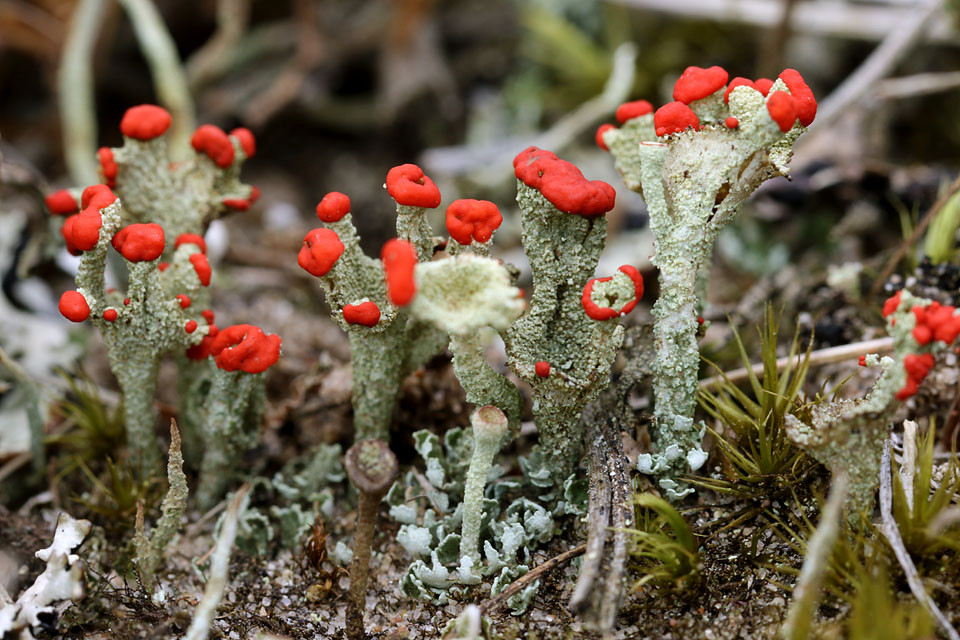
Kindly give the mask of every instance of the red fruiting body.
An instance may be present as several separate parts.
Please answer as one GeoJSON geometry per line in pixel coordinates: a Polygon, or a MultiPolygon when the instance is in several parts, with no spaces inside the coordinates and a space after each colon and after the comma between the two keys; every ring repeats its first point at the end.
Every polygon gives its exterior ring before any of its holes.
{"type": "Polygon", "coordinates": [[[883,307],[882,312],[883,317],[886,318],[896,311],[900,304],[901,300],[902,291],[898,291],[898,292],[886,300],[883,307]]]}
{"type": "Polygon", "coordinates": [[[404,240],[395,238],[388,241],[384,246],[381,252],[381,256],[387,287],[388,296],[393,304],[399,306],[404,306],[410,303],[416,292],[416,285],[414,275],[414,270],[418,261],[416,251],[412,244],[404,240]]]}
{"type": "Polygon", "coordinates": [[[229,167],[234,162],[235,152],[233,144],[227,134],[217,126],[206,124],[199,127],[194,133],[191,139],[191,145],[198,152],[207,155],[218,167],[223,168],[229,167]]]}
{"type": "Polygon", "coordinates": [[[250,188],[250,194],[248,199],[251,204],[255,203],[259,198],[261,194],[261,190],[257,186],[253,185],[250,188]]]}
{"type": "Polygon", "coordinates": [[[78,205],[75,199],[67,190],[63,189],[49,194],[45,197],[45,203],[52,215],[69,215],[78,212],[78,205]]]}
{"type": "Polygon", "coordinates": [[[925,345],[934,339],[948,344],[954,341],[960,334],[960,317],[954,315],[956,311],[955,307],[942,305],[938,302],[932,302],[927,307],[914,306],[911,310],[916,319],[915,326],[912,333],[913,337],[921,345],[925,345]]]}
{"type": "Polygon", "coordinates": [[[210,325],[208,329],[208,334],[204,336],[201,342],[186,349],[186,356],[190,359],[197,361],[203,361],[211,355],[210,350],[211,345],[218,334],[217,326],[210,325]]]}
{"type": "Polygon", "coordinates": [[[121,120],[120,127],[121,131],[124,136],[142,141],[147,141],[155,138],[166,132],[171,123],[171,116],[166,110],[156,105],[145,104],[128,109],[121,120]]]}
{"type": "Polygon", "coordinates": [[[118,171],[118,167],[114,159],[112,150],[108,147],[101,147],[97,153],[98,160],[100,164],[102,174],[104,178],[104,183],[111,189],[116,186],[116,179],[118,171]]]}
{"type": "Polygon", "coordinates": [[[194,320],[188,320],[185,324],[184,328],[187,334],[192,334],[198,327],[198,323],[194,320]]]}
{"type": "Polygon", "coordinates": [[[261,373],[277,362],[280,354],[281,338],[273,334],[267,335],[258,327],[251,325],[235,325],[218,332],[210,346],[210,355],[214,355],[217,366],[228,371],[236,371],[241,370],[252,374],[261,373]]]}
{"type": "Polygon", "coordinates": [[[202,253],[206,255],[207,247],[204,239],[201,235],[185,233],[178,236],[175,243],[175,249],[179,249],[182,244],[193,244],[199,247],[202,253]]]}
{"type": "Polygon", "coordinates": [[[694,66],[690,66],[685,70],[674,86],[673,95],[674,100],[685,104],[705,98],[723,88],[727,81],[729,75],[723,68],[716,66],[705,69],[694,66]]]}
{"type": "Polygon", "coordinates": [[[177,299],[181,307],[185,309],[190,307],[191,303],[190,299],[187,295],[183,294],[178,294],[175,298],[177,299]]]}
{"type": "Polygon", "coordinates": [[[81,198],[81,205],[83,209],[95,209],[99,211],[116,201],[116,196],[107,185],[101,184],[87,186],[82,193],[81,198]]]}
{"type": "Polygon", "coordinates": [[[617,310],[611,307],[601,307],[594,302],[592,298],[593,287],[598,282],[609,282],[613,277],[595,278],[588,281],[584,288],[581,299],[581,303],[587,315],[594,320],[602,321],[625,315],[633,310],[644,292],[643,279],[637,269],[630,265],[622,265],[618,270],[627,275],[634,282],[634,297],[617,310]]]}
{"type": "Polygon", "coordinates": [[[693,128],[695,131],[700,129],[699,119],[690,107],[681,102],[677,101],[662,106],[654,113],[654,123],[656,135],[663,136],[693,128]]]}
{"type": "Polygon", "coordinates": [[[745,86],[756,89],[755,83],[747,78],[741,77],[737,77],[732,80],[728,84],[724,94],[724,102],[728,103],[730,94],[736,87],[745,86]]]}
{"type": "Polygon", "coordinates": [[[866,360],[866,355],[864,354],[859,357],[858,362],[859,366],[863,367],[867,367],[866,360]]]}
{"type": "Polygon", "coordinates": [[[209,325],[213,325],[214,321],[215,315],[213,311],[208,309],[200,312],[202,316],[209,325]]]}
{"type": "Polygon", "coordinates": [[[169,268],[170,264],[167,262],[160,262],[157,267],[159,272],[164,272],[165,270],[169,268]]]}
{"type": "Polygon", "coordinates": [[[69,252],[77,256],[81,252],[93,249],[99,240],[99,232],[102,225],[101,210],[114,202],[117,198],[106,185],[92,185],[85,189],[81,198],[81,203],[83,210],[67,219],[61,231],[69,252]]]}
{"type": "Polygon", "coordinates": [[[130,262],[145,262],[156,260],[163,252],[165,245],[165,236],[161,226],[154,223],[132,224],[119,230],[112,239],[112,246],[130,262]]]}
{"type": "Polygon", "coordinates": [[[111,188],[115,187],[118,168],[112,150],[108,147],[103,147],[98,150],[97,155],[99,161],[106,185],[111,188]]]}
{"type": "Polygon", "coordinates": [[[739,126],[739,121],[736,117],[730,116],[725,119],[725,125],[729,128],[734,129],[739,126]]]}
{"type": "Polygon", "coordinates": [[[328,223],[338,222],[351,211],[351,203],[348,196],[339,192],[330,192],[325,195],[316,208],[317,217],[322,221],[328,223]]]}
{"type": "Polygon", "coordinates": [[[812,91],[806,83],[800,73],[794,69],[785,69],[778,77],[786,84],[790,92],[792,98],[794,111],[802,126],[808,126],[814,121],[817,110],[817,103],[812,91]]]}
{"type": "Polygon", "coordinates": [[[130,304],[130,298],[124,298],[123,302],[124,306],[126,306],[130,304]]]}
{"type": "Polygon", "coordinates": [[[551,366],[548,362],[544,361],[537,361],[535,364],[535,371],[536,375],[542,378],[549,377],[551,370],[551,366]]]}
{"type": "Polygon", "coordinates": [[[250,208],[251,202],[249,199],[237,198],[227,198],[222,201],[223,205],[231,209],[238,211],[245,211],[250,208]]]}
{"type": "Polygon", "coordinates": [[[645,100],[638,100],[636,101],[628,102],[620,105],[615,112],[615,116],[618,122],[623,124],[630,120],[647,114],[653,112],[653,105],[649,102],[645,100]]]}
{"type": "Polygon", "coordinates": [[[703,325],[705,321],[703,317],[698,315],[697,320],[698,325],[703,325]]]}
{"type": "Polygon", "coordinates": [[[770,89],[771,89],[774,82],[773,80],[766,78],[758,78],[754,83],[754,88],[758,91],[765,97],[769,94],[770,89]]]}
{"type": "Polygon", "coordinates": [[[936,363],[932,354],[926,354],[910,354],[904,357],[904,368],[907,374],[907,380],[903,388],[898,391],[896,395],[897,399],[902,401],[915,394],[931,368],[936,363]]]}
{"type": "Polygon", "coordinates": [[[451,237],[462,245],[469,245],[473,241],[484,243],[490,240],[494,231],[502,224],[502,216],[497,206],[493,203],[486,200],[460,199],[451,203],[446,209],[446,227],[451,237]]]}
{"type": "Polygon", "coordinates": [[[415,164],[405,164],[391,168],[386,177],[386,186],[389,194],[398,204],[402,205],[425,208],[437,208],[441,201],[441,195],[434,182],[415,164]]]}
{"type": "Polygon", "coordinates": [[[613,129],[617,128],[612,124],[607,123],[599,126],[596,132],[595,137],[595,142],[598,147],[606,151],[609,151],[603,137],[606,132],[613,129]]]}
{"type": "Polygon", "coordinates": [[[571,163],[561,159],[553,153],[532,146],[517,155],[513,161],[516,177],[529,187],[537,190],[561,212],[589,217],[601,215],[612,209],[615,203],[615,190],[609,184],[598,180],[588,181],[577,167],[571,163]]]}
{"type": "Polygon", "coordinates": [[[109,308],[104,311],[102,315],[103,319],[107,321],[112,323],[116,320],[118,316],[118,312],[113,308],[109,308]]]}
{"type": "Polygon", "coordinates": [[[345,305],[342,310],[344,320],[349,324],[371,327],[375,326],[380,319],[381,313],[377,305],[371,301],[366,301],[355,305],[351,304],[345,305]]]}
{"type": "Polygon", "coordinates": [[[325,228],[318,228],[307,233],[304,239],[303,244],[298,255],[298,265],[312,275],[319,277],[325,276],[333,267],[344,251],[344,246],[336,232],[325,228]]]}
{"type": "Polygon", "coordinates": [[[777,124],[782,132],[787,132],[792,128],[797,118],[794,108],[794,101],[786,92],[778,91],[768,97],[766,104],[769,115],[777,124]]]}
{"type": "Polygon", "coordinates": [[[229,135],[238,139],[246,157],[251,158],[255,155],[256,147],[255,137],[251,131],[243,126],[232,130],[229,135]]]}
{"type": "Polygon", "coordinates": [[[205,255],[201,253],[194,253],[189,257],[189,261],[191,262],[202,286],[209,286],[211,279],[212,271],[208,261],[205,255]]]}
{"type": "Polygon", "coordinates": [[[90,313],[90,308],[84,296],[77,291],[66,291],[61,296],[58,307],[62,315],[72,322],[81,322],[87,319],[90,313]]]}

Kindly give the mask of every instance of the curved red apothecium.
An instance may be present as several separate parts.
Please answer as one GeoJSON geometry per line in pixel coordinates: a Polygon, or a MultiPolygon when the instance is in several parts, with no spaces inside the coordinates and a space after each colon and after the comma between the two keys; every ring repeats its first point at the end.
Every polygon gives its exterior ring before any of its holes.
{"type": "Polygon", "coordinates": [[[404,240],[395,238],[388,241],[384,246],[381,252],[381,256],[387,288],[388,297],[393,304],[399,306],[404,306],[410,303],[416,292],[416,285],[414,275],[414,271],[418,261],[416,251],[412,244],[404,240]]]}
{"type": "Polygon", "coordinates": [[[154,223],[141,223],[129,225],[119,230],[112,239],[112,246],[129,261],[134,262],[152,261],[160,257],[165,247],[165,236],[161,226],[154,223]]]}
{"type": "Polygon", "coordinates": [[[356,304],[348,304],[343,307],[342,311],[344,320],[349,324],[371,327],[375,326],[379,321],[381,314],[379,307],[373,301],[366,301],[356,304]]]}
{"type": "Polygon", "coordinates": [[[298,255],[298,265],[312,275],[319,277],[325,276],[333,267],[344,251],[344,246],[338,235],[332,230],[324,228],[310,230],[306,235],[298,255]]]}
{"type": "Polygon", "coordinates": [[[242,324],[228,327],[220,331],[210,344],[210,352],[219,368],[229,371],[242,371],[253,374],[264,372],[279,359],[281,342],[281,338],[274,334],[265,334],[260,328],[253,325],[242,324]]]}
{"type": "Polygon", "coordinates": [[[653,112],[653,106],[648,100],[637,100],[619,105],[615,113],[615,117],[620,124],[624,124],[630,120],[653,112]]]}
{"type": "Polygon", "coordinates": [[[490,240],[494,231],[499,227],[503,219],[498,207],[493,203],[485,200],[465,199],[460,199],[451,203],[446,210],[446,227],[451,237],[462,245],[469,245],[473,241],[484,243],[490,240]]]}
{"type": "Polygon", "coordinates": [[[685,104],[705,98],[718,91],[726,85],[728,77],[727,71],[717,65],[706,69],[694,66],[686,68],[675,84],[673,92],[674,100],[685,104]]]}
{"type": "Polygon", "coordinates": [[[77,291],[66,291],[61,295],[58,306],[59,310],[64,317],[73,322],[81,322],[87,319],[90,314],[90,308],[84,296],[77,291]]]}
{"type": "Polygon", "coordinates": [[[601,306],[594,302],[592,296],[595,283],[611,281],[613,277],[594,278],[588,281],[582,293],[581,303],[587,315],[594,320],[602,321],[625,315],[633,310],[643,294],[644,288],[642,277],[637,269],[630,265],[622,265],[618,270],[628,276],[634,284],[634,297],[618,308],[601,306]]]}
{"type": "Polygon", "coordinates": [[[615,190],[607,183],[598,180],[588,181],[576,166],[569,162],[561,159],[553,153],[533,146],[526,149],[514,158],[515,177],[528,186],[537,190],[561,212],[590,217],[601,215],[612,209],[615,203],[615,190]]]}
{"type": "Polygon", "coordinates": [[[386,177],[386,185],[389,195],[400,205],[425,208],[435,208],[440,205],[441,197],[439,190],[431,179],[415,164],[405,164],[391,168],[386,177]]]}
{"type": "Polygon", "coordinates": [[[125,113],[120,124],[120,130],[124,136],[142,141],[147,141],[155,138],[165,133],[171,125],[171,115],[164,109],[156,105],[145,104],[129,108],[125,113]]]}
{"type": "Polygon", "coordinates": [[[684,131],[689,127],[696,131],[700,129],[699,119],[690,107],[680,101],[675,101],[662,106],[654,113],[654,124],[656,136],[663,136],[684,131]]]}
{"type": "Polygon", "coordinates": [[[322,222],[333,223],[339,221],[351,211],[351,202],[348,196],[340,192],[335,191],[326,194],[317,206],[316,211],[318,217],[322,222]]]}
{"type": "Polygon", "coordinates": [[[218,167],[223,168],[229,167],[233,163],[235,156],[235,148],[228,135],[221,128],[208,124],[200,126],[194,133],[191,139],[191,145],[197,152],[207,155],[218,167]]]}

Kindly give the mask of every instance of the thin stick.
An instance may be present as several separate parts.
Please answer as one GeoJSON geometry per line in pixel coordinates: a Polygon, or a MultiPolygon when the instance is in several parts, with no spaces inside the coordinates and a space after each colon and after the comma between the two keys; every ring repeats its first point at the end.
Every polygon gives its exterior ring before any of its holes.
{"type": "Polygon", "coordinates": [[[951,90],[960,86],[960,70],[950,72],[936,72],[920,73],[907,76],[887,79],[877,85],[874,94],[877,100],[886,100],[912,97],[951,90]]]}
{"type": "Polygon", "coordinates": [[[173,121],[169,140],[171,153],[176,158],[183,157],[188,148],[191,135],[196,126],[195,111],[186,75],[174,42],[160,14],[151,0],[118,0],[125,10],[133,28],[141,49],[148,63],[159,102],[170,111],[173,121]]]}
{"type": "Polygon", "coordinates": [[[528,584],[561,565],[583,554],[586,549],[586,544],[584,543],[542,563],[513,582],[503,591],[480,605],[480,611],[483,616],[496,609],[507,599],[519,592],[528,584]]]}
{"type": "MultiPolygon", "coordinates": [[[[809,358],[809,366],[816,366],[848,360],[863,354],[872,353],[883,354],[893,350],[893,339],[888,337],[823,349],[811,352],[809,358]]],[[[735,383],[748,379],[748,371],[745,367],[728,371],[723,375],[714,376],[704,379],[700,383],[700,389],[710,389],[718,386],[723,383],[725,379],[735,383]]],[[[784,370],[791,362],[791,358],[788,356],[777,359],[776,365],[777,371],[784,370]]],[[[753,373],[758,376],[762,375],[764,371],[764,366],[761,362],[751,366],[753,373]]],[[[792,358],[798,362],[802,361],[804,354],[798,354],[792,358]]]]}
{"type": "Polygon", "coordinates": [[[804,640],[808,637],[816,608],[820,601],[822,583],[829,565],[829,559],[840,531],[840,523],[843,504],[847,497],[848,477],[844,472],[834,478],[828,499],[817,527],[806,546],[806,551],[801,570],[793,591],[793,597],[786,621],[781,629],[780,635],[787,640],[804,640]]]}
{"type": "Polygon", "coordinates": [[[884,444],[884,449],[880,471],[880,507],[882,522],[881,530],[893,550],[903,570],[911,591],[914,596],[938,623],[949,640],[960,640],[960,636],[937,606],[925,589],[911,557],[906,549],[892,513],[892,487],[890,454],[891,440],[887,439],[884,444]]]}
{"type": "Polygon", "coordinates": [[[887,262],[883,270],[874,282],[870,292],[873,297],[877,294],[899,263],[908,249],[916,243],[932,221],[934,216],[960,188],[960,175],[958,175],[945,191],[927,211],[909,238],[900,245],[898,249],[887,262]]]}
{"type": "Polygon", "coordinates": [[[206,640],[216,611],[227,584],[230,557],[237,532],[238,523],[250,485],[245,483],[233,497],[225,515],[220,534],[216,541],[208,581],[203,595],[195,610],[194,616],[184,640],[206,640]]]}
{"type": "Polygon", "coordinates": [[[942,3],[938,0],[928,0],[913,9],[883,40],[857,69],[820,103],[815,123],[812,127],[812,135],[798,146],[808,146],[814,138],[827,130],[841,115],[867,95],[872,93],[872,87],[880,80],[888,75],[904,56],[908,53],[924,34],[931,20],[939,11],[942,3]]]}
{"type": "Polygon", "coordinates": [[[96,108],[93,93],[93,54],[101,23],[104,7],[104,0],[79,0],[76,4],[67,32],[61,56],[58,77],[58,102],[62,127],[62,139],[65,162],[73,184],[86,185],[99,182],[95,157],[97,134],[96,108]]]}

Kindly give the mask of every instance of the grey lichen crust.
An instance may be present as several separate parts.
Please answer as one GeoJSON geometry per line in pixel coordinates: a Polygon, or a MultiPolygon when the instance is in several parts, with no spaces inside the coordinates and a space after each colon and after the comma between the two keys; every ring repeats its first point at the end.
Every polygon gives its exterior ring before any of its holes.
{"type": "MultiPolygon", "coordinates": [[[[333,317],[349,336],[353,387],[352,401],[357,439],[375,438],[388,439],[389,428],[403,379],[441,351],[447,345],[447,336],[433,325],[413,319],[406,309],[393,305],[388,299],[381,261],[365,255],[360,247],[359,238],[349,213],[338,221],[325,223],[326,227],[334,231],[344,246],[342,254],[327,274],[319,278],[333,317]],[[342,307],[369,301],[375,303],[380,311],[380,319],[373,327],[345,322],[342,307]]],[[[430,260],[436,241],[426,224],[426,208],[397,205],[397,236],[414,244],[420,261],[430,260]]]]}
{"type": "Polygon", "coordinates": [[[881,374],[868,394],[863,399],[826,402],[814,406],[809,417],[786,416],[786,428],[790,439],[823,464],[835,475],[847,474],[850,484],[850,493],[848,502],[849,516],[855,519],[859,513],[869,513],[873,509],[875,491],[879,483],[879,473],[884,441],[888,436],[890,423],[899,405],[897,393],[903,389],[909,376],[903,362],[907,356],[921,352],[934,354],[946,348],[943,342],[935,341],[924,347],[918,344],[912,334],[917,321],[911,310],[916,306],[924,307],[930,304],[930,300],[917,298],[905,290],[901,294],[899,306],[887,319],[887,330],[894,339],[894,350],[891,356],[866,355],[864,362],[866,366],[880,366],[881,374]]]}
{"type": "Polygon", "coordinates": [[[89,319],[100,331],[106,346],[111,368],[124,395],[124,413],[129,446],[141,477],[145,477],[158,461],[159,455],[154,428],[155,422],[154,402],[159,364],[164,356],[175,351],[181,351],[201,341],[210,329],[196,304],[184,309],[176,296],[182,293],[192,298],[198,296],[203,287],[189,257],[200,250],[195,244],[184,244],[174,254],[169,267],[163,271],[158,270],[159,260],[128,263],[129,271],[127,293],[105,289],[104,272],[112,238],[121,226],[123,207],[119,199],[101,210],[102,225],[97,246],[83,253],[76,281],[78,292],[83,295],[90,309],[89,319]],[[109,322],[103,315],[108,310],[117,314],[115,320],[109,322]],[[191,334],[185,328],[190,321],[196,322],[197,327],[191,334]]]}
{"type": "Polygon", "coordinates": [[[786,166],[794,141],[805,130],[798,122],[784,134],[770,116],[765,104],[776,91],[788,91],[782,80],[776,80],[767,97],[749,86],[736,87],[729,95],[728,110],[723,103],[723,90],[690,104],[703,126],[699,132],[691,129],[657,138],[651,113],[627,121],[622,128],[607,130],[602,138],[616,159],[616,166],[627,186],[641,194],[647,203],[656,249],[651,262],[660,270],[660,296],[653,308],[657,354],[654,379],[656,452],[639,456],[639,470],[661,476],[660,486],[672,500],[693,491],[676,480],[677,476],[698,469],[707,458],[701,444],[704,429],[694,424],[699,353],[696,340],[698,299],[696,293],[698,274],[708,266],[714,241],[722,228],[735,217],[744,201],[764,180],[789,173],[786,166]],[[729,115],[738,119],[737,128],[729,128],[723,121],[729,115]]]}
{"type": "Polygon", "coordinates": [[[538,191],[517,180],[517,201],[522,211],[522,243],[533,272],[533,289],[528,310],[504,336],[509,364],[515,374],[532,386],[534,420],[539,434],[539,450],[555,482],[561,482],[572,472],[578,459],[582,436],[581,416],[584,409],[609,383],[611,366],[623,337],[623,327],[616,320],[596,321],[587,316],[581,303],[583,289],[594,273],[605,244],[607,224],[603,216],[588,217],[561,212],[538,191]],[[550,363],[551,373],[544,377],[536,374],[536,362],[550,363]]]}
{"type": "Polygon", "coordinates": [[[233,201],[249,203],[254,197],[254,188],[240,182],[240,169],[247,158],[240,140],[233,136],[228,137],[234,148],[233,161],[228,167],[220,167],[207,155],[193,151],[182,162],[172,163],[168,155],[167,138],[166,133],[146,142],[124,136],[124,146],[112,150],[117,167],[116,183],[113,189],[124,203],[127,218],[124,223],[156,223],[161,225],[170,240],[174,240],[181,234],[196,234],[202,236],[211,222],[232,210],[226,203],[233,201]]]}

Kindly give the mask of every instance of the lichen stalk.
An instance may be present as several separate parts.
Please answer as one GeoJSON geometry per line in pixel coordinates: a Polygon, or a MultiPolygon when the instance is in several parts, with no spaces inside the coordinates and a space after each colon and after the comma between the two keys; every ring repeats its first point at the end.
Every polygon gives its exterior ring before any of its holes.
{"type": "Polygon", "coordinates": [[[471,417],[473,431],[474,447],[465,481],[463,504],[463,520],[460,547],[461,565],[465,557],[469,558],[471,566],[480,559],[478,547],[482,512],[483,495],[486,479],[507,429],[507,418],[501,410],[493,406],[484,406],[475,410],[471,417]]]}

